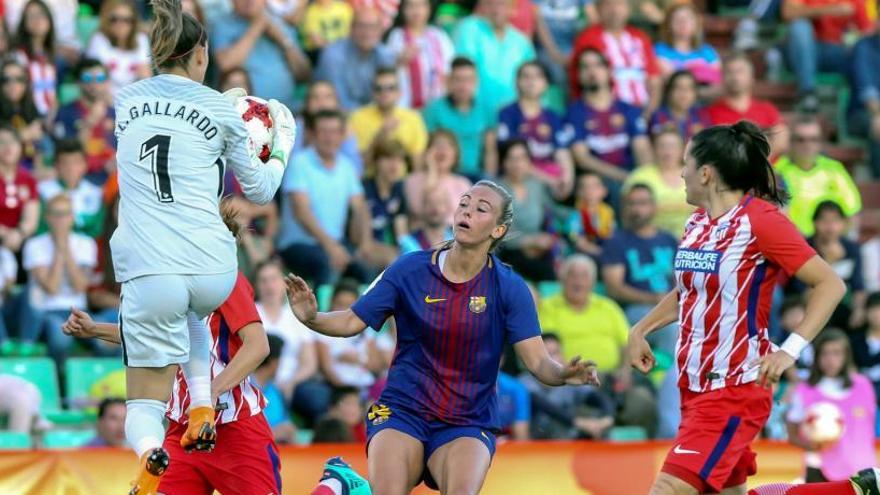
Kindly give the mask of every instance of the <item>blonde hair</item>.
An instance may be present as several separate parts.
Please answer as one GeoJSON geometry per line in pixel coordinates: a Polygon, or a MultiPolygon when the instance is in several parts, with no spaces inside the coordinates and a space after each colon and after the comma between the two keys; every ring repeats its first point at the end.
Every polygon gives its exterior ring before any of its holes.
{"type": "Polygon", "coordinates": [[[166,69],[178,66],[185,66],[194,50],[198,46],[206,46],[206,33],[201,24],[191,15],[183,12],[180,0],[152,0],[155,19],[150,32],[150,40],[153,63],[156,69],[166,69]]]}

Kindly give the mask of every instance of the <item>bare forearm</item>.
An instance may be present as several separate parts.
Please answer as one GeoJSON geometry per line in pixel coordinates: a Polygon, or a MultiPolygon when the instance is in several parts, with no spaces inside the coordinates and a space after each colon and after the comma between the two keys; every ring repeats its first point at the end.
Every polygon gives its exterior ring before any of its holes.
{"type": "Polygon", "coordinates": [[[283,48],[286,62],[295,79],[300,81],[309,79],[312,71],[310,63],[297,48],[291,45],[287,47],[283,48]]]}
{"type": "Polygon", "coordinates": [[[59,291],[64,269],[64,261],[62,256],[58,256],[57,252],[49,269],[42,277],[38,276],[37,281],[47,293],[54,294],[59,291]]]}
{"type": "Polygon", "coordinates": [[[294,207],[294,215],[296,219],[307,233],[313,237],[320,245],[326,249],[329,246],[333,245],[336,241],[331,238],[321,227],[311,210],[304,208],[300,208],[294,207]]]}
{"type": "Polygon", "coordinates": [[[248,376],[262,363],[268,350],[268,343],[264,349],[257,345],[248,346],[246,342],[235,355],[228,365],[224,368],[222,372],[213,379],[212,385],[215,395],[219,395],[231,389],[236,386],[248,376]]]}
{"type": "Polygon", "coordinates": [[[95,338],[117,344],[121,344],[121,340],[119,328],[116,324],[106,323],[97,323],[95,326],[95,338]]]}
{"type": "Polygon", "coordinates": [[[78,292],[84,292],[88,287],[88,279],[82,267],[78,266],[72,255],[68,254],[65,258],[65,271],[66,271],[73,289],[78,292]]]}
{"type": "Polygon", "coordinates": [[[259,23],[252,23],[246,32],[237,42],[225,49],[218,52],[216,57],[218,65],[221,71],[227,71],[231,69],[242,65],[254,47],[255,43],[263,33],[264,26],[259,23]]]}
{"type": "Polygon", "coordinates": [[[645,336],[658,329],[677,321],[679,308],[678,299],[678,289],[673,289],[644,317],[632,327],[631,333],[645,336]]]}
{"type": "Polygon", "coordinates": [[[326,312],[318,312],[313,320],[302,322],[310,329],[321,334],[333,337],[349,337],[357,334],[361,332],[366,328],[366,324],[362,321],[350,310],[326,312]]]}
{"type": "Polygon", "coordinates": [[[559,363],[553,359],[548,355],[542,359],[536,367],[530,368],[530,372],[542,383],[549,386],[560,386],[565,384],[565,381],[562,375],[564,369],[562,364],[559,363]]]}

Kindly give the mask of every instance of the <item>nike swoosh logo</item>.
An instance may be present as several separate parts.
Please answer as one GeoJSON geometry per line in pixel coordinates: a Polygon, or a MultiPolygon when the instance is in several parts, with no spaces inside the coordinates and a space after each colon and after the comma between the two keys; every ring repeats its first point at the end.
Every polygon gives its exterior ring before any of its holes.
{"type": "Polygon", "coordinates": [[[677,444],[673,450],[673,453],[678,454],[700,454],[700,452],[698,451],[692,450],[682,449],[680,443],[678,446],[677,444]]]}
{"type": "Polygon", "coordinates": [[[431,304],[439,302],[444,301],[447,299],[445,298],[439,298],[435,299],[430,297],[431,296],[426,295],[424,300],[426,304],[431,304]]]}

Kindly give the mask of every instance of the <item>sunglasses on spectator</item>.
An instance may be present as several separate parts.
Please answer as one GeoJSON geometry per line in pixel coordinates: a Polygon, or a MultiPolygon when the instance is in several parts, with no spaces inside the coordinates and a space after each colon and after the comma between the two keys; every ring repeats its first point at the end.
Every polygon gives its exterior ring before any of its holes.
{"type": "Polygon", "coordinates": [[[99,74],[90,74],[86,73],[81,75],[80,80],[81,82],[86,84],[93,83],[104,83],[107,79],[107,75],[103,73],[99,74]]]}
{"type": "Polygon", "coordinates": [[[822,138],[818,136],[793,136],[793,140],[798,143],[814,143],[821,142],[822,138]]]}
{"type": "Polygon", "coordinates": [[[379,84],[375,84],[372,89],[376,92],[385,92],[396,91],[398,88],[396,84],[384,84],[386,85],[379,84]]]}
{"type": "Polygon", "coordinates": [[[109,19],[111,23],[126,23],[130,24],[134,22],[134,17],[130,16],[118,16],[112,15],[109,19]]]}
{"type": "Polygon", "coordinates": [[[27,80],[26,76],[22,75],[18,76],[9,76],[3,75],[5,76],[0,77],[0,83],[5,84],[13,83],[13,82],[21,84],[26,84],[27,80]]]}

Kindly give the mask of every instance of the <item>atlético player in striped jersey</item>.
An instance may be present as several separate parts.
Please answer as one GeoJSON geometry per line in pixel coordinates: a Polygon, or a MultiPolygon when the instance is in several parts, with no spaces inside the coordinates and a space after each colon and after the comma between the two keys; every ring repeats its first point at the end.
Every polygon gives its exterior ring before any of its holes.
{"type": "MultiPolygon", "coordinates": [[[[652,489],[651,495],[692,495],[700,493],[746,494],[746,479],[757,471],[756,457],[749,446],[762,429],[771,411],[772,387],[826,323],[845,292],[845,286],[829,265],[813,251],[780,209],[787,197],[778,187],[768,158],[771,148],[765,135],[753,123],[742,121],[734,125],[709,128],[695,135],[687,147],[683,172],[688,202],[698,208],[688,222],[675,259],[676,287],[655,308],[632,328],[627,349],[632,365],[647,374],[656,363],[645,335],[677,320],[681,330],[676,353],[681,394],[682,420],[672,448],[652,489]],[[804,320],[779,349],[770,342],[767,329],[773,291],[780,272],[796,277],[811,288],[804,320]]],[[[878,494],[873,469],[847,482],[792,487],[788,495],[857,495],[878,494]]]]}

